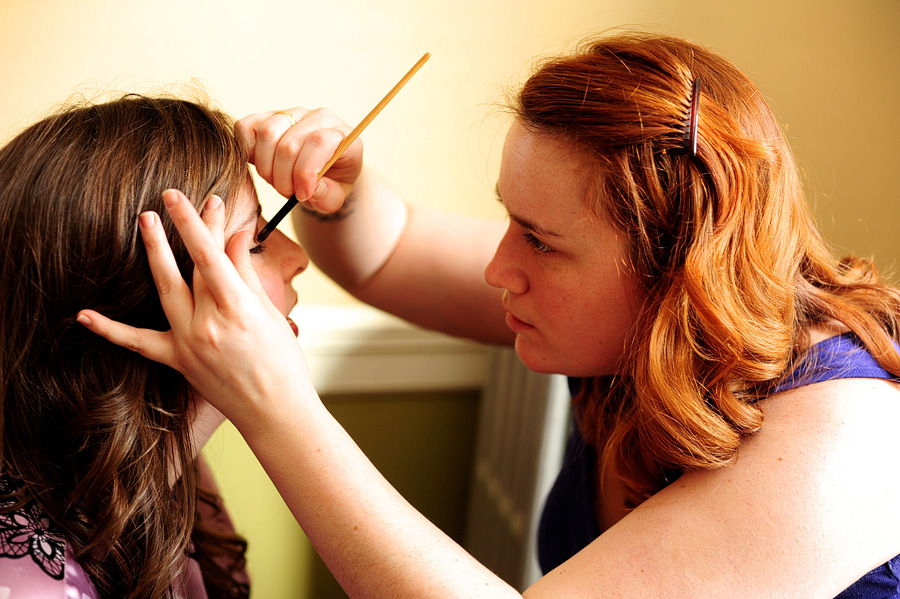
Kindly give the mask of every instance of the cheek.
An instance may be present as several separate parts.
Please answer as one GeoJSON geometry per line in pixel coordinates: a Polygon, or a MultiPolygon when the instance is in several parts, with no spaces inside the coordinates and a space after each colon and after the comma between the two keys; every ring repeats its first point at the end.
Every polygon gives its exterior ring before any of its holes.
{"type": "Polygon", "coordinates": [[[285,294],[284,283],[280,277],[273,275],[270,269],[256,267],[257,275],[265,292],[274,305],[283,312],[285,311],[285,294]]]}
{"type": "Polygon", "coordinates": [[[529,288],[540,311],[546,319],[556,322],[560,327],[567,328],[577,325],[572,320],[577,317],[581,317],[584,312],[593,310],[593,306],[588,308],[587,303],[596,304],[596,299],[591,291],[584,286],[584,281],[578,274],[565,269],[544,269],[536,268],[530,270],[529,275],[531,283],[529,288]]]}
{"type": "Polygon", "coordinates": [[[604,284],[585,285],[585,280],[592,279],[577,275],[565,281],[557,281],[557,285],[543,288],[539,298],[541,312],[549,325],[549,334],[562,340],[566,340],[574,347],[596,347],[610,344],[620,347],[624,338],[634,319],[633,300],[629,295],[618,277],[603,277],[604,284]]]}

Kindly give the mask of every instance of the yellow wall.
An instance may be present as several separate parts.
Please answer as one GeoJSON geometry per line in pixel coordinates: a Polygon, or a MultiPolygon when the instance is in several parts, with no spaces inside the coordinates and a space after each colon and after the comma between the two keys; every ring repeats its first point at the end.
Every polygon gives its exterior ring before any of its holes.
{"type": "MultiPolygon", "coordinates": [[[[323,397],[326,406],[393,486],[418,510],[458,542],[463,540],[479,393],[475,390],[466,391],[421,393],[337,394],[323,397]]],[[[237,529],[248,538],[248,563],[254,597],[268,599],[340,599],[345,596],[292,517],[264,472],[233,426],[227,423],[207,444],[204,455],[214,472],[237,529]]]]}
{"type": "MultiPolygon", "coordinates": [[[[900,95],[900,4],[894,0],[757,0],[753,2],[634,0],[573,0],[533,2],[506,0],[353,0],[309,2],[282,0],[0,0],[0,139],[5,139],[77,90],[139,90],[198,79],[225,110],[235,115],[295,105],[329,106],[354,125],[425,50],[434,57],[372,125],[364,136],[368,162],[412,200],[472,214],[501,216],[492,196],[504,123],[491,113],[505,91],[526,73],[532,57],[570,47],[571,40],[596,31],[624,25],[685,36],[728,55],[758,82],[784,121],[810,182],[811,198],[827,236],[844,250],[877,255],[881,265],[892,267],[900,252],[895,231],[900,223],[900,199],[895,181],[900,123],[895,106],[900,95]]],[[[258,597],[277,598],[276,588],[290,595],[307,575],[296,553],[305,551],[301,534],[283,524],[291,519],[271,488],[262,500],[255,492],[229,495],[238,521],[256,547],[268,547],[271,556],[255,570],[258,597]]],[[[209,449],[226,485],[266,489],[265,477],[234,431],[227,428],[213,440],[209,449]]],[[[302,276],[298,286],[303,304],[348,303],[352,300],[316,273],[302,276]]],[[[261,190],[266,213],[271,215],[283,200],[267,190],[261,190]]]]}
{"type": "MultiPolygon", "coordinates": [[[[425,50],[434,57],[372,125],[364,136],[368,162],[412,200],[475,214],[501,215],[492,198],[504,123],[488,116],[507,88],[526,73],[532,57],[569,47],[572,39],[594,32],[624,25],[682,35],[721,51],[755,77],[787,125],[802,165],[809,173],[817,211],[827,235],[842,248],[864,254],[875,252],[883,265],[893,265],[898,255],[894,231],[900,220],[900,205],[895,178],[900,121],[896,115],[896,98],[900,97],[900,4],[894,0],[758,0],[750,3],[715,0],[565,0],[558,2],[522,2],[510,0],[344,0],[340,2],[283,0],[0,0],[0,140],[5,138],[78,89],[135,89],[197,79],[233,115],[294,105],[328,106],[355,125],[425,50]]],[[[303,303],[345,303],[353,301],[314,272],[297,283],[303,303]]],[[[269,215],[282,203],[273,192],[262,197],[269,215]]]]}

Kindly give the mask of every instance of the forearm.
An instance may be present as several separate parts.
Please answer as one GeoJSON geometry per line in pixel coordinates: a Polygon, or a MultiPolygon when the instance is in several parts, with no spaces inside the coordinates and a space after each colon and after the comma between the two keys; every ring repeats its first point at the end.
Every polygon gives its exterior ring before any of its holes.
{"type": "Polygon", "coordinates": [[[408,222],[408,211],[405,202],[376,176],[365,170],[357,180],[353,190],[342,208],[335,215],[322,215],[301,209],[293,212],[293,223],[301,244],[315,264],[327,275],[340,285],[352,293],[371,279],[389,259],[399,241],[408,222]]]}
{"type": "Polygon", "coordinates": [[[408,504],[377,471],[317,399],[311,399],[290,413],[248,415],[249,424],[238,424],[251,447],[280,491],[292,512],[329,568],[351,598],[380,598],[519,597],[516,592],[479,563],[408,504]]]}
{"type": "Polygon", "coordinates": [[[503,233],[504,223],[420,207],[408,207],[402,199],[371,173],[363,173],[356,184],[345,214],[336,219],[321,217],[300,211],[294,221],[300,240],[313,261],[329,276],[353,295],[365,302],[421,326],[449,334],[492,344],[512,344],[513,336],[505,324],[500,290],[491,288],[485,282],[483,273],[503,233]]]}
{"type": "Polygon", "coordinates": [[[139,221],[152,273],[172,329],[165,332],[134,327],[113,321],[90,309],[79,312],[78,321],[110,341],[181,372],[199,396],[214,399],[216,407],[236,425],[284,497],[288,506],[345,589],[354,597],[517,597],[516,592],[489,572],[419,514],[387,483],[323,406],[310,380],[300,348],[282,313],[268,299],[251,262],[249,229],[236,233],[223,253],[224,205],[219,201],[200,216],[184,194],[172,189],[163,195],[168,213],[195,259],[195,280],[202,282],[189,289],[173,256],[159,217],[148,213],[139,221]]]}

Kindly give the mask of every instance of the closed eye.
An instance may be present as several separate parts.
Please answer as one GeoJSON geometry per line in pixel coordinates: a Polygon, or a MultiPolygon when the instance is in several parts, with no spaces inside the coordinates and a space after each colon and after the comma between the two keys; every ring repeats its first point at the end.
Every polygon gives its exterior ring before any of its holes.
{"type": "MultiPolygon", "coordinates": [[[[265,251],[266,247],[265,242],[261,242],[254,246],[249,249],[249,253],[254,255],[261,254],[265,251]]],[[[261,205],[257,207],[257,228],[265,224],[260,220],[261,213],[261,205]]],[[[253,237],[254,241],[257,237],[261,229],[257,229],[253,237]]]]}

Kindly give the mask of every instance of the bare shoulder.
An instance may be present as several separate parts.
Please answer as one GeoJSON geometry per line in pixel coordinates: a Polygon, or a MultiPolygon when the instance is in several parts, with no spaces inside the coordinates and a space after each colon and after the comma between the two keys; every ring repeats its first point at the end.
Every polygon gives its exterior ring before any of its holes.
{"type": "Polygon", "coordinates": [[[900,479],[895,472],[895,457],[900,449],[896,427],[900,417],[900,385],[873,379],[845,379],[818,383],[770,397],[761,405],[766,416],[762,430],[743,442],[735,464],[716,470],[687,473],[632,512],[575,557],[534,586],[534,596],[635,597],[657,596],[686,597],[834,597],[864,574],[900,553],[900,479]]]}
{"type": "MultiPolygon", "coordinates": [[[[891,381],[876,379],[837,379],[803,387],[771,397],[761,404],[765,415],[763,430],[742,445],[740,460],[760,470],[767,464],[777,463],[782,466],[787,477],[797,480],[798,495],[807,500],[824,527],[822,531],[834,539],[843,538],[842,546],[854,553],[848,560],[868,554],[873,567],[900,553],[900,478],[895,473],[895,457],[900,449],[900,438],[895,431],[900,420],[900,385],[891,381]]],[[[780,476],[772,482],[783,484],[780,476]]]]}

